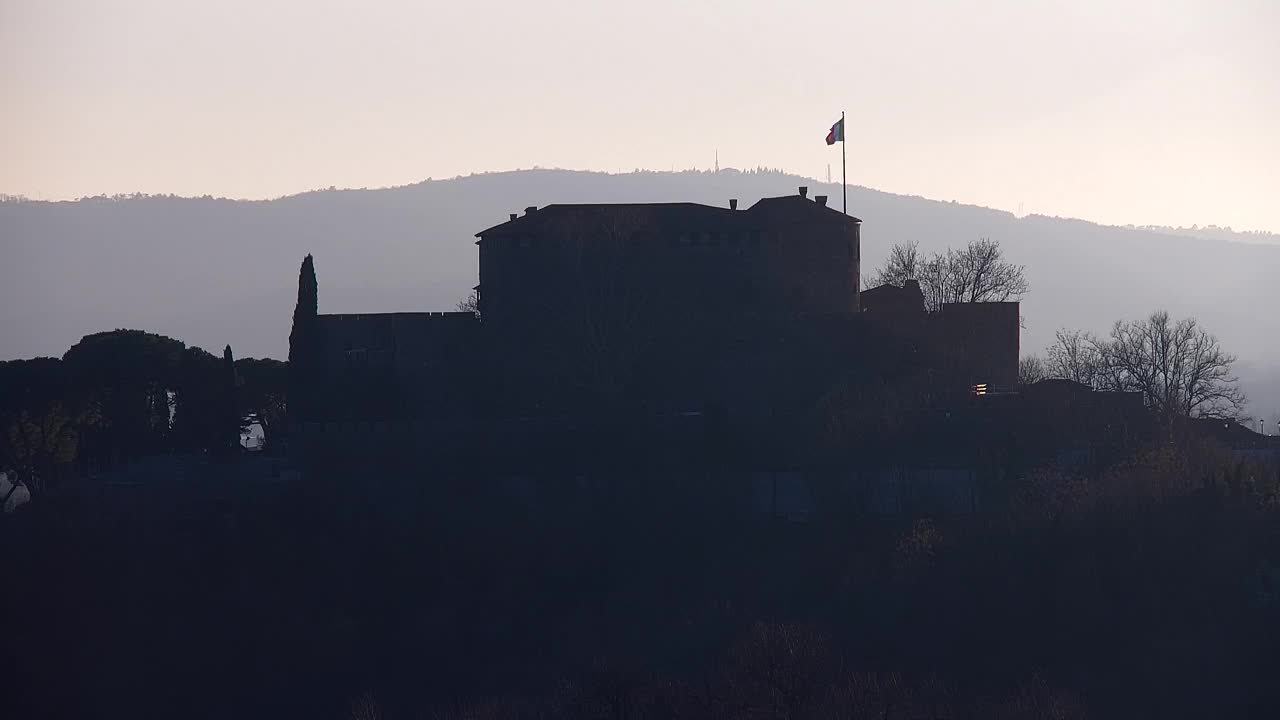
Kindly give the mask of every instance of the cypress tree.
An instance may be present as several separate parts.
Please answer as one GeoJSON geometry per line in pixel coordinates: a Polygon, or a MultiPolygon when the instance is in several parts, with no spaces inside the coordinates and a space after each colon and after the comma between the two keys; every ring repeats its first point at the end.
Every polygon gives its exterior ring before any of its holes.
{"type": "Polygon", "coordinates": [[[293,322],[290,335],[289,360],[291,365],[297,363],[305,352],[307,340],[318,312],[318,288],[312,255],[308,254],[302,262],[299,275],[297,300],[293,316],[293,322]]]}
{"type": "Polygon", "coordinates": [[[223,369],[221,381],[221,398],[219,402],[220,415],[219,430],[224,451],[231,452],[239,447],[242,425],[237,398],[237,381],[235,365],[232,349],[229,344],[224,348],[223,359],[223,369]]]}
{"type": "Polygon", "coordinates": [[[317,340],[318,288],[312,255],[308,254],[302,262],[299,275],[297,300],[294,312],[289,344],[289,394],[287,400],[293,421],[305,420],[309,415],[309,409],[313,404],[307,392],[313,389],[310,382],[316,364],[317,340]]]}

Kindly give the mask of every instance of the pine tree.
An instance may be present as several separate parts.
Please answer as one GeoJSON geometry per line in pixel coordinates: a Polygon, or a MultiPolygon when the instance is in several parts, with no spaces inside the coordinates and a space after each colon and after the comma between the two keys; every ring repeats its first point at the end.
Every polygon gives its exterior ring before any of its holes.
{"type": "Polygon", "coordinates": [[[316,364],[317,340],[318,288],[312,255],[308,254],[302,262],[299,277],[297,302],[294,311],[289,350],[289,367],[290,383],[288,401],[294,421],[304,420],[309,416],[311,381],[316,364]]]}

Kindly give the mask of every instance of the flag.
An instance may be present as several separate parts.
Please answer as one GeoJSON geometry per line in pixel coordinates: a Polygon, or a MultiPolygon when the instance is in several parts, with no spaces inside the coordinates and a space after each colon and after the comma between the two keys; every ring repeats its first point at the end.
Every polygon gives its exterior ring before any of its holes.
{"type": "Polygon", "coordinates": [[[825,139],[827,145],[832,145],[837,142],[844,142],[844,118],[836,122],[831,128],[825,139]]]}

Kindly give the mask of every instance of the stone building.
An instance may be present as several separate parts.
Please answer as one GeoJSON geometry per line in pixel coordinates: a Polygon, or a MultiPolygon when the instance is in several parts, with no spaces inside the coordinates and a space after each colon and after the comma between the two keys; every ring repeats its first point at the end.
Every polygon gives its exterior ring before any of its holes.
{"type": "Polygon", "coordinates": [[[567,314],[582,304],[608,306],[634,305],[636,310],[662,314],[727,315],[859,312],[859,220],[827,207],[825,195],[808,201],[804,187],[798,195],[763,199],[742,211],[733,200],[727,209],[690,203],[562,205],[534,208],[479,233],[480,309],[485,321],[504,328],[547,324],[547,313],[567,314]]]}
{"type": "Polygon", "coordinates": [[[565,205],[533,207],[477,234],[479,260],[478,313],[410,313],[320,316],[325,384],[321,414],[336,418],[533,417],[626,407],[631,414],[678,414],[715,408],[734,416],[765,418],[804,411],[837,384],[872,380],[919,362],[944,368],[954,388],[1012,385],[1016,381],[1019,324],[1018,303],[950,304],[937,313],[926,313],[917,287],[860,289],[860,221],[827,206],[825,195],[810,199],[802,186],[796,195],[766,198],[745,209],[685,203],[565,205]]]}
{"type": "Polygon", "coordinates": [[[471,312],[418,312],[414,313],[322,314],[317,319],[321,356],[317,414],[321,419],[373,418],[382,419],[404,419],[435,415],[469,415],[476,385],[476,355],[479,348],[479,319],[471,312]]]}
{"type": "Polygon", "coordinates": [[[884,285],[861,292],[862,309],[876,324],[913,343],[927,349],[955,373],[957,381],[970,386],[982,384],[993,390],[1011,390],[1017,383],[1021,325],[1020,304],[1015,302],[946,303],[936,312],[927,312],[922,291],[917,280],[908,280],[903,287],[884,285]]]}
{"type": "MultiPolygon", "coordinates": [[[[708,403],[763,408],[758,402],[791,373],[805,371],[822,350],[811,328],[816,324],[855,320],[859,309],[860,221],[827,207],[823,195],[811,200],[803,187],[798,195],[763,199],[747,209],[683,203],[584,205],[555,205],[532,209],[479,233],[479,309],[493,353],[492,375],[508,402],[533,411],[598,402],[641,404],[653,411],[694,410],[708,403]]],[[[830,342],[829,350],[853,336],[830,342]]]]}

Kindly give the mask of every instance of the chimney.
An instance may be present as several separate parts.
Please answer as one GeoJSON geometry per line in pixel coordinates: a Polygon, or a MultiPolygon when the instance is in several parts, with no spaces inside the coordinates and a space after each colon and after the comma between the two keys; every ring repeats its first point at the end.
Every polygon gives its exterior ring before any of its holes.
{"type": "Polygon", "coordinates": [[[807,198],[808,188],[807,186],[799,186],[799,195],[803,198],[807,198]]]}
{"type": "Polygon", "coordinates": [[[816,195],[814,198],[818,205],[825,207],[827,203],[828,196],[824,195],[816,195]]]}
{"type": "Polygon", "coordinates": [[[538,210],[537,206],[530,206],[525,208],[525,214],[528,215],[534,214],[538,210]]]}
{"type": "Polygon", "coordinates": [[[731,210],[737,210],[738,201],[735,197],[735,199],[729,199],[729,206],[731,210]]]}
{"type": "Polygon", "coordinates": [[[510,213],[509,216],[509,221],[513,221],[517,219],[518,215],[517,213],[510,213]]]}

